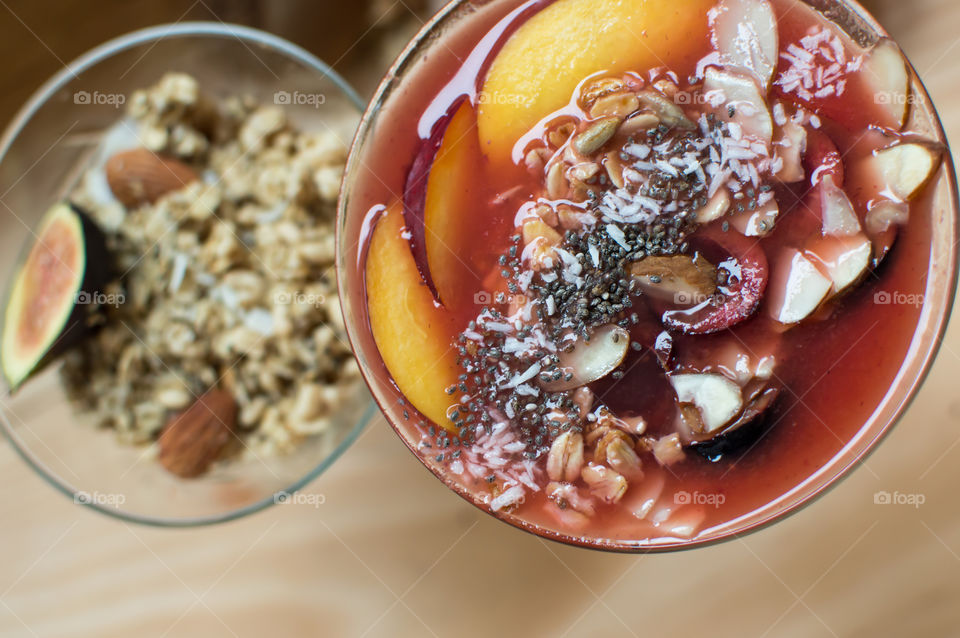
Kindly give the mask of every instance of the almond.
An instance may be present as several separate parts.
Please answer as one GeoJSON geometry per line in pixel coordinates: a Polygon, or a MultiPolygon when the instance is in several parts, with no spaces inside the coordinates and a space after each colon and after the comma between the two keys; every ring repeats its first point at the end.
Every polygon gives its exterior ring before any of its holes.
{"type": "Polygon", "coordinates": [[[167,156],[157,154],[145,148],[140,148],[115,154],[107,160],[105,167],[106,178],[109,186],[115,197],[127,208],[133,208],[146,203],[153,203],[168,193],[178,190],[198,179],[196,172],[181,161],[167,156]]]}
{"type": "Polygon", "coordinates": [[[225,390],[213,389],[200,396],[189,408],[170,419],[159,437],[159,462],[171,473],[184,478],[196,477],[206,472],[210,466],[220,455],[232,437],[237,417],[237,404],[234,398],[225,390]]]}

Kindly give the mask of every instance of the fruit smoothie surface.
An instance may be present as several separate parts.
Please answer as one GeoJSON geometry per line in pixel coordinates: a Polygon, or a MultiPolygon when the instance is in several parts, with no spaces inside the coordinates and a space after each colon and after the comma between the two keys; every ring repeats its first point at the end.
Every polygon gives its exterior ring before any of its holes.
{"type": "Polygon", "coordinates": [[[354,306],[352,338],[382,405],[411,449],[448,485],[481,507],[537,533],[586,544],[602,539],[641,546],[696,540],[772,503],[815,475],[855,439],[888,393],[915,337],[931,258],[932,184],[942,177],[943,146],[912,129],[911,107],[918,84],[897,45],[886,39],[858,44],[819,12],[796,0],[503,0],[474,7],[403,74],[360,153],[357,176],[345,206],[348,280],[354,306]]]}

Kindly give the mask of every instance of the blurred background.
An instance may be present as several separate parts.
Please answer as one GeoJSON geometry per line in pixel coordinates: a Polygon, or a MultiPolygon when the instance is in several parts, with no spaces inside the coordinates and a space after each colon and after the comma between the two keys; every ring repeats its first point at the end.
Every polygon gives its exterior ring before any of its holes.
{"type": "MultiPolygon", "coordinates": [[[[718,546],[674,555],[640,556],[608,555],[551,544],[483,516],[434,480],[379,418],[336,466],[307,489],[324,498],[280,506],[238,522],[197,530],[161,530],[130,526],[79,507],[49,488],[20,461],[5,442],[0,443],[0,499],[5,511],[0,531],[0,634],[7,636],[477,636],[781,636],[800,637],[955,636],[960,619],[960,510],[955,488],[960,482],[960,399],[955,386],[960,369],[960,327],[954,322],[931,376],[907,416],[863,467],[809,508],[765,531],[718,546]],[[882,491],[922,496],[920,506],[875,504],[874,495],[882,491]]],[[[282,35],[321,56],[368,98],[394,55],[437,7],[435,0],[381,0],[344,3],[322,0],[47,0],[0,0],[0,121],[5,125],[28,96],[65,63],[105,40],[146,25],[189,20],[219,20],[255,26],[282,35]]],[[[960,140],[960,6],[955,0],[873,0],[865,3],[903,46],[938,106],[950,139],[960,140]]]]}

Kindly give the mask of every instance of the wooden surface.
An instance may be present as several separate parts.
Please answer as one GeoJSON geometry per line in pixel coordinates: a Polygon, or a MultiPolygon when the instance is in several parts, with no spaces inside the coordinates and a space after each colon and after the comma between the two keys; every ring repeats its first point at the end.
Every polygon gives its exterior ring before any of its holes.
{"type": "MultiPolygon", "coordinates": [[[[865,466],[808,509],[760,533],[708,549],[662,556],[608,555],[549,544],[500,524],[461,501],[424,470],[382,421],[375,422],[345,457],[307,490],[325,497],[323,505],[287,504],[232,524],[204,529],[164,531],[126,525],[85,510],[49,488],[0,443],[0,502],[5,510],[0,530],[0,634],[7,636],[528,636],[897,637],[960,636],[960,510],[955,486],[960,485],[960,323],[954,321],[934,370],[911,411],[865,466]],[[879,490],[923,495],[926,503],[918,507],[873,504],[879,490]]],[[[938,105],[950,137],[960,141],[960,5],[954,0],[882,0],[870,4],[913,60],[938,105]]],[[[4,37],[18,26],[5,22],[4,37]]]]}

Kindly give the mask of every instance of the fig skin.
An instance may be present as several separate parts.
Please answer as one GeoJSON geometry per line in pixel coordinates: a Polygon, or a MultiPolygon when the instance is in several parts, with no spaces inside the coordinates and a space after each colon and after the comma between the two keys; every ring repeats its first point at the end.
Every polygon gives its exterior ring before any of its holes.
{"type": "MultiPolygon", "coordinates": [[[[100,323],[102,309],[95,304],[83,303],[84,299],[95,299],[112,277],[112,269],[104,233],[81,208],[71,202],[62,202],[55,205],[47,215],[71,214],[80,221],[79,235],[72,239],[82,244],[83,262],[83,273],[79,286],[75,289],[55,291],[28,291],[21,300],[21,307],[13,308],[9,305],[14,301],[8,297],[4,313],[3,342],[9,338],[19,342],[17,335],[8,336],[7,330],[16,330],[21,314],[28,311],[31,299],[41,294],[64,297],[71,300],[72,311],[62,326],[47,326],[44,333],[55,337],[42,339],[39,351],[23,353],[20,359],[10,362],[4,356],[3,374],[13,392],[25,382],[55,361],[67,351],[88,337],[100,323]],[[17,363],[27,371],[21,374],[12,374],[8,367],[8,363],[17,363]]],[[[35,244],[31,244],[27,249],[11,289],[16,286],[16,282],[26,274],[25,269],[27,257],[35,244]]],[[[42,234],[36,242],[44,241],[42,234]]]]}

